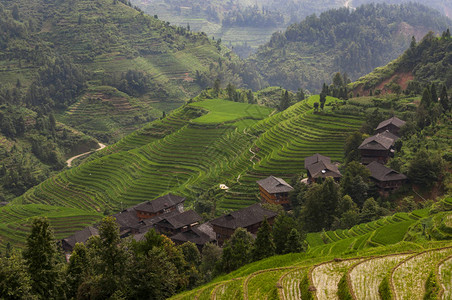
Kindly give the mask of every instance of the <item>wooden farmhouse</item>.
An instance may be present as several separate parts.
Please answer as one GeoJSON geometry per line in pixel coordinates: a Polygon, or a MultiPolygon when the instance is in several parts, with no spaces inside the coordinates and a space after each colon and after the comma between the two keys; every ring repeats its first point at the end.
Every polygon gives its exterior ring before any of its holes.
{"type": "Polygon", "coordinates": [[[140,204],[134,207],[138,217],[141,220],[153,217],[176,210],[183,211],[183,203],[185,200],[185,198],[171,194],[166,195],[158,198],[152,201],[147,201],[140,204]]]}
{"type": "Polygon", "coordinates": [[[172,235],[189,230],[191,228],[199,224],[203,220],[194,210],[190,210],[184,212],[167,217],[165,217],[154,225],[155,229],[159,232],[168,236],[172,235]]]}
{"type": "Polygon", "coordinates": [[[197,245],[198,249],[201,251],[203,246],[207,243],[212,242],[216,242],[216,235],[211,224],[209,222],[192,227],[185,231],[176,234],[170,237],[170,238],[177,246],[186,242],[191,242],[197,245]]]}
{"type": "Polygon", "coordinates": [[[252,234],[256,234],[261,225],[266,217],[270,224],[273,224],[274,220],[277,215],[276,212],[265,209],[258,203],[243,209],[236,211],[230,213],[230,214],[222,216],[212,221],[211,222],[213,229],[216,234],[216,240],[221,247],[225,241],[231,237],[234,232],[237,228],[244,228],[252,234]]]}
{"type": "Polygon", "coordinates": [[[314,155],[306,158],[304,164],[308,174],[308,183],[312,183],[328,177],[332,177],[335,181],[339,181],[342,176],[338,168],[335,164],[331,163],[331,158],[318,154],[314,155]]]}
{"type": "Polygon", "coordinates": [[[121,239],[122,238],[126,237],[132,234],[135,234],[139,232],[141,226],[139,217],[138,217],[137,213],[133,207],[124,210],[118,213],[113,215],[113,218],[114,216],[119,227],[121,239]]]}
{"type": "Polygon", "coordinates": [[[270,177],[257,181],[261,196],[261,201],[264,203],[278,204],[286,207],[290,205],[288,195],[293,189],[293,187],[289,185],[286,181],[280,178],[272,176],[268,176],[270,177]]]}
{"type": "Polygon", "coordinates": [[[380,192],[380,193],[387,194],[398,189],[406,182],[407,178],[404,174],[401,174],[389,168],[378,162],[374,161],[367,166],[371,174],[371,178],[376,184],[380,192]]]}
{"type": "Polygon", "coordinates": [[[96,228],[92,227],[89,227],[77,232],[71,236],[62,240],[61,239],[63,251],[67,254],[72,252],[74,247],[76,243],[85,243],[90,237],[94,236],[99,235],[99,231],[96,228]]]}
{"type": "Polygon", "coordinates": [[[388,131],[382,132],[384,133],[379,133],[364,140],[358,149],[359,149],[361,156],[361,162],[366,165],[374,161],[384,164],[388,161],[388,159],[394,155],[394,145],[398,137],[388,131]]]}
{"type": "Polygon", "coordinates": [[[382,132],[388,131],[393,134],[399,136],[399,133],[400,129],[406,122],[394,116],[394,117],[391,118],[387,120],[383,121],[378,125],[376,129],[377,133],[384,133],[382,132]]]}

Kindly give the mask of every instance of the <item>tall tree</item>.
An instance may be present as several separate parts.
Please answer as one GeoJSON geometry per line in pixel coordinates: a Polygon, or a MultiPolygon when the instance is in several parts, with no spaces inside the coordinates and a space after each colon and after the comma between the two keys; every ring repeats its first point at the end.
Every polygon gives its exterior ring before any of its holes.
{"type": "Polygon", "coordinates": [[[347,162],[358,161],[361,159],[360,152],[358,148],[362,142],[363,140],[363,134],[357,131],[352,133],[347,136],[344,146],[344,150],[345,160],[347,162]]]}
{"type": "Polygon", "coordinates": [[[440,96],[440,102],[445,112],[449,111],[450,107],[449,102],[449,98],[447,93],[447,89],[445,85],[443,85],[440,96]]]}
{"type": "Polygon", "coordinates": [[[27,239],[26,246],[23,254],[29,274],[31,278],[32,289],[33,293],[44,299],[56,298],[58,294],[58,290],[60,283],[60,278],[56,245],[54,241],[54,236],[47,218],[34,218],[32,224],[31,232],[27,239]]]}
{"type": "Polygon", "coordinates": [[[304,246],[302,238],[300,234],[296,228],[293,228],[290,232],[287,239],[284,252],[287,253],[296,253],[300,252],[304,250],[304,246]]]}
{"type": "Polygon", "coordinates": [[[290,233],[292,229],[296,228],[296,221],[291,217],[285,214],[281,214],[277,216],[273,225],[273,236],[275,247],[275,252],[278,254],[283,254],[285,249],[287,240],[290,233]]]}
{"type": "Polygon", "coordinates": [[[290,100],[289,95],[287,90],[284,92],[282,92],[281,99],[280,98],[280,103],[279,107],[280,111],[282,111],[286,109],[290,106],[290,100]]]}
{"type": "Polygon", "coordinates": [[[329,177],[320,185],[315,183],[307,192],[305,198],[305,204],[302,212],[302,216],[307,231],[319,231],[323,229],[329,229],[331,226],[334,220],[336,208],[340,197],[339,190],[339,186],[334,182],[333,178],[329,177]]]}
{"type": "Polygon", "coordinates": [[[74,248],[70,258],[68,266],[66,272],[66,283],[67,289],[66,295],[70,298],[76,298],[77,294],[78,287],[85,281],[89,280],[91,274],[90,264],[88,254],[85,245],[81,243],[77,243],[74,248]]]}
{"type": "Polygon", "coordinates": [[[429,108],[432,102],[431,95],[431,93],[428,87],[426,87],[423,92],[423,94],[421,100],[421,105],[422,105],[427,109],[429,108]]]}
{"type": "Polygon", "coordinates": [[[230,272],[250,262],[252,257],[253,242],[253,238],[247,230],[243,228],[238,228],[231,237],[225,244],[223,249],[222,264],[222,268],[224,272],[230,272]]]}
{"type": "Polygon", "coordinates": [[[272,237],[271,227],[269,224],[267,219],[265,218],[260,227],[258,231],[256,241],[255,241],[252,255],[254,261],[260,260],[267,257],[275,255],[275,245],[273,241],[273,235],[272,237]]]}
{"type": "Polygon", "coordinates": [[[4,258],[0,257],[0,299],[21,300],[25,299],[28,300],[37,299],[32,293],[31,282],[30,276],[26,269],[25,263],[20,256],[15,254],[8,258],[4,258]]]}

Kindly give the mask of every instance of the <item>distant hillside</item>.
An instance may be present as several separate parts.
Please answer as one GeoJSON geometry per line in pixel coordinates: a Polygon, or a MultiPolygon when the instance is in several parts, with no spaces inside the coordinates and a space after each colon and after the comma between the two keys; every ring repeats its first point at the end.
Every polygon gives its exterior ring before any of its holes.
{"type": "Polygon", "coordinates": [[[381,4],[360,6],[355,11],[345,8],[333,10],[323,13],[319,17],[311,16],[300,23],[291,25],[284,33],[275,33],[268,44],[261,47],[256,54],[249,59],[259,70],[270,85],[277,85],[294,90],[302,87],[314,91],[319,91],[323,82],[329,82],[335,72],[347,73],[349,78],[353,80],[371,71],[376,67],[384,65],[397,57],[409,46],[412,35],[419,39],[430,30],[441,32],[452,24],[451,20],[443,16],[438,12],[421,5],[411,3],[398,6],[381,4]]]}
{"type": "Polygon", "coordinates": [[[330,9],[344,7],[356,8],[363,4],[376,3],[398,4],[410,2],[417,2],[438,10],[450,17],[452,13],[452,2],[439,0],[428,1],[392,0],[379,0],[375,1],[365,0],[324,0],[320,1],[310,0],[259,0],[255,1],[245,0],[231,0],[227,1],[219,0],[208,1],[204,0],[132,0],[132,3],[151,15],[157,15],[161,19],[180,26],[189,26],[193,30],[200,32],[206,32],[208,36],[213,36],[217,39],[221,38],[223,42],[244,58],[255,52],[259,46],[268,42],[274,32],[281,31],[291,24],[302,21],[305,17],[315,14],[319,14],[330,9]]]}
{"type": "Polygon", "coordinates": [[[380,92],[387,93],[394,89],[393,85],[400,86],[401,90],[407,93],[421,94],[424,86],[433,82],[438,86],[444,85],[449,89],[452,85],[452,40],[450,30],[446,30],[441,36],[437,36],[432,33],[427,34],[418,44],[413,43],[401,56],[384,67],[378,68],[371,73],[358,79],[357,81],[349,85],[355,94],[367,95],[373,92],[380,92]]]}
{"type": "Polygon", "coordinates": [[[217,78],[239,86],[260,87],[259,77],[248,68],[242,68],[242,62],[219,42],[208,39],[205,34],[191,32],[181,27],[173,27],[167,23],[146,15],[121,1],[102,0],[96,1],[81,0],[67,1],[21,0],[17,1],[2,1],[0,8],[0,27],[2,34],[0,41],[0,91],[4,102],[22,103],[37,107],[44,113],[56,109],[58,119],[100,139],[105,142],[113,142],[147,122],[161,116],[162,112],[174,109],[212,83],[217,78]]]}

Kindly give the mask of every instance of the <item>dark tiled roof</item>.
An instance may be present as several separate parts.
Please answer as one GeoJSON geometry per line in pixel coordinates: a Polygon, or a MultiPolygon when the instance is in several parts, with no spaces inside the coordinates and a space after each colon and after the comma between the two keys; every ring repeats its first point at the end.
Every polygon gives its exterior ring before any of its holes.
{"type": "Polygon", "coordinates": [[[367,166],[371,174],[372,175],[370,176],[379,181],[392,181],[401,180],[405,180],[408,178],[403,174],[401,174],[392,169],[388,168],[380,163],[374,161],[368,165],[367,166]]]}
{"type": "Polygon", "coordinates": [[[128,228],[138,228],[140,225],[140,221],[134,208],[132,207],[113,215],[116,219],[116,221],[118,224],[121,230],[128,228]]]}
{"type": "Polygon", "coordinates": [[[322,155],[317,153],[312,156],[306,157],[304,161],[305,170],[307,167],[311,165],[319,162],[322,161],[330,163],[331,161],[332,160],[328,157],[322,155]]]}
{"type": "Polygon", "coordinates": [[[331,163],[324,161],[320,161],[318,162],[308,166],[307,168],[312,178],[324,178],[328,177],[339,178],[342,176],[337,166],[331,163]]]}
{"type": "Polygon", "coordinates": [[[379,134],[387,138],[389,138],[395,141],[399,139],[400,138],[396,135],[392,133],[387,130],[379,134]]]}
{"type": "Polygon", "coordinates": [[[292,191],[293,189],[287,182],[280,178],[272,176],[268,176],[270,177],[257,181],[258,184],[268,192],[272,194],[277,193],[283,193],[292,191]]]}
{"type": "Polygon", "coordinates": [[[376,130],[377,130],[381,129],[390,124],[392,124],[399,128],[403,126],[406,122],[394,116],[394,117],[391,118],[381,122],[377,127],[376,130]]]}
{"type": "Polygon", "coordinates": [[[366,138],[359,147],[360,150],[389,150],[393,145],[395,141],[394,139],[386,137],[384,134],[379,134],[366,138]]]}
{"type": "Polygon", "coordinates": [[[234,229],[241,227],[244,228],[263,221],[265,217],[270,218],[275,217],[278,213],[263,208],[259,203],[253,205],[243,209],[235,211],[211,221],[211,224],[216,226],[234,229]]]}
{"type": "Polygon", "coordinates": [[[0,207],[8,205],[8,202],[0,202],[0,207]]]}
{"type": "Polygon", "coordinates": [[[196,226],[184,232],[179,233],[170,237],[171,240],[183,243],[186,242],[192,242],[196,244],[201,246],[209,242],[215,241],[216,235],[210,223],[209,222],[196,226]]]}
{"type": "Polygon", "coordinates": [[[176,229],[183,228],[181,227],[187,226],[194,223],[200,222],[202,219],[195,211],[191,210],[190,211],[186,211],[182,213],[176,214],[172,216],[167,216],[157,223],[156,224],[156,225],[169,228],[176,229]]]}
{"type": "Polygon", "coordinates": [[[177,205],[185,201],[185,198],[171,194],[166,195],[158,198],[152,201],[147,201],[135,206],[135,210],[140,211],[152,213],[156,213],[165,209],[169,207],[172,207],[177,205]]]}
{"type": "Polygon", "coordinates": [[[63,239],[63,241],[64,241],[73,248],[74,247],[76,243],[84,243],[92,236],[100,235],[97,229],[93,227],[88,227],[78,232],[77,232],[73,235],[67,238],[63,239]]]}

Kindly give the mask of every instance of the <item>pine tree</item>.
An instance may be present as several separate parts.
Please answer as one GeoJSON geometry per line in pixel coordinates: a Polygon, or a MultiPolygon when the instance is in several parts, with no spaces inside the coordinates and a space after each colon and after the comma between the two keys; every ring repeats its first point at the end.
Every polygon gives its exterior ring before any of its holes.
{"type": "Polygon", "coordinates": [[[431,94],[431,99],[432,103],[436,103],[438,102],[438,98],[436,88],[436,86],[433,82],[430,88],[431,94]]]}
{"type": "Polygon", "coordinates": [[[0,299],[16,300],[29,299],[36,299],[32,294],[31,281],[29,273],[26,270],[25,262],[23,260],[19,255],[13,255],[9,258],[4,258],[0,257],[0,299]]]}
{"type": "Polygon", "coordinates": [[[300,234],[297,229],[293,228],[290,232],[288,236],[287,241],[285,245],[285,253],[297,253],[303,251],[303,242],[300,234]]]}
{"type": "Polygon", "coordinates": [[[427,109],[429,108],[432,102],[431,95],[431,93],[428,87],[427,86],[424,90],[421,100],[421,105],[422,105],[427,109]]]}
{"type": "Polygon", "coordinates": [[[442,90],[440,96],[440,102],[442,106],[444,111],[447,112],[450,108],[449,104],[449,100],[447,92],[447,89],[445,85],[443,85],[442,90]]]}
{"type": "Polygon", "coordinates": [[[282,92],[279,108],[281,112],[282,111],[286,109],[290,106],[290,101],[288,92],[287,90],[284,92],[282,92]]]}
{"type": "Polygon", "coordinates": [[[265,218],[260,227],[258,231],[256,240],[254,244],[253,255],[253,260],[257,261],[275,254],[275,244],[274,244],[271,230],[271,226],[269,224],[267,219],[265,218]]]}
{"type": "Polygon", "coordinates": [[[296,224],[295,220],[291,217],[285,214],[280,214],[275,220],[273,227],[273,238],[275,246],[275,250],[276,254],[283,254],[285,249],[287,240],[290,233],[293,228],[295,228],[296,224]]]}
{"type": "Polygon", "coordinates": [[[243,228],[238,228],[231,237],[224,245],[223,251],[222,262],[222,268],[224,272],[230,272],[250,262],[252,257],[253,242],[253,238],[247,230],[243,228]]]}
{"type": "Polygon", "coordinates": [[[54,236],[50,226],[49,221],[45,218],[34,218],[32,225],[31,232],[27,239],[26,246],[23,254],[31,280],[32,289],[33,293],[44,299],[56,298],[57,294],[59,280],[59,271],[57,259],[57,249],[54,240],[54,236]]]}
{"type": "Polygon", "coordinates": [[[67,296],[76,299],[78,287],[82,284],[83,281],[87,281],[89,277],[90,273],[90,266],[89,259],[85,245],[81,243],[77,243],[74,248],[70,258],[68,266],[66,272],[67,296]]]}

